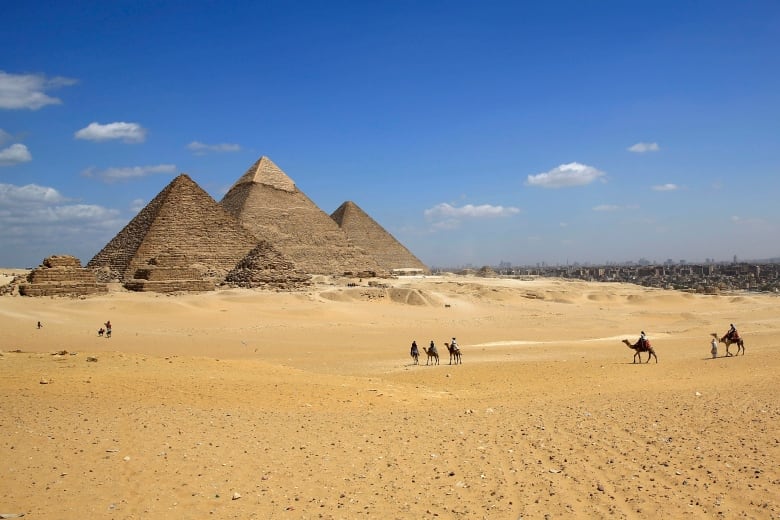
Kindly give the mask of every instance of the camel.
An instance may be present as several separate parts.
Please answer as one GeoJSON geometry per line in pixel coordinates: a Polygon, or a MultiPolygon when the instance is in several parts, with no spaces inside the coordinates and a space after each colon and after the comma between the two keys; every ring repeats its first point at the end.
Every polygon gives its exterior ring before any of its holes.
{"type": "Polygon", "coordinates": [[[410,352],[410,354],[413,360],[413,364],[416,365],[420,364],[419,363],[419,350],[416,348],[412,348],[410,352]]]}
{"type": "Polygon", "coordinates": [[[451,347],[450,343],[445,342],[444,345],[448,349],[450,358],[450,366],[454,359],[456,364],[462,364],[462,358],[461,360],[462,355],[460,350],[457,345],[451,347]]]}
{"type": "Polygon", "coordinates": [[[641,364],[641,352],[648,352],[649,354],[646,363],[649,363],[651,357],[655,357],[656,363],[658,363],[658,359],[656,354],[652,346],[646,340],[644,345],[639,345],[639,341],[637,344],[631,344],[629,340],[625,339],[622,341],[631,349],[635,350],[634,359],[635,364],[638,356],[641,364]]]}
{"type": "Polygon", "coordinates": [[[433,359],[433,364],[439,365],[439,355],[434,345],[429,348],[423,347],[423,349],[427,356],[426,365],[433,359]]]}
{"type": "MultiPolygon", "coordinates": [[[[726,357],[734,356],[729,351],[729,345],[736,344],[738,349],[737,352],[738,356],[741,350],[743,356],[745,353],[744,340],[739,336],[735,339],[733,339],[727,334],[722,337],[718,340],[722,343],[725,343],[726,347],[726,357]]],[[[718,335],[716,333],[712,333],[712,337],[718,338],[718,335]]]]}

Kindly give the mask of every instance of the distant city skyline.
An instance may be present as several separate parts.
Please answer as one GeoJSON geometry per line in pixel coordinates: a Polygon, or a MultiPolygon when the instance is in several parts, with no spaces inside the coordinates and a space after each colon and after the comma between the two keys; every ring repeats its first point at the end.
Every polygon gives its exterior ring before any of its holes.
{"type": "Polygon", "coordinates": [[[774,258],[780,256],[780,3],[766,0],[751,2],[544,2],[370,2],[366,3],[270,2],[218,4],[196,0],[187,4],[106,2],[89,4],[17,2],[5,6],[0,65],[0,267],[31,267],[50,254],[74,254],[85,264],[179,173],[187,173],[216,200],[262,155],[269,156],[325,214],[352,200],[428,266],[591,263],[678,259],[689,261],[774,258]]]}

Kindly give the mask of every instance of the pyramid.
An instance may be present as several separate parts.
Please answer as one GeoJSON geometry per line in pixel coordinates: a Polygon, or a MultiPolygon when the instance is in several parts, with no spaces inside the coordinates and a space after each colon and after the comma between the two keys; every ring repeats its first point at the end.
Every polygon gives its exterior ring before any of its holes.
{"type": "Polygon", "coordinates": [[[389,271],[405,269],[419,269],[427,272],[428,268],[404,246],[380,225],[367,214],[354,202],[346,201],[330,216],[347,235],[352,242],[362,248],[376,259],[380,266],[385,270],[389,271]]]}
{"type": "Polygon", "coordinates": [[[246,255],[226,277],[226,282],[240,287],[251,288],[270,288],[280,290],[287,290],[303,288],[311,284],[311,276],[295,269],[294,263],[289,261],[268,242],[261,240],[259,244],[246,255]]]}
{"type": "Polygon", "coordinates": [[[186,174],[180,174],[151,201],[87,264],[87,268],[108,270],[113,277],[125,282],[134,278],[137,271],[148,268],[153,259],[166,256],[173,249],[186,256],[189,263],[196,264],[219,282],[259,241],[186,174]]]}
{"type": "Polygon", "coordinates": [[[360,248],[351,243],[346,235],[333,220],[306,196],[284,172],[267,157],[263,156],[240,177],[219,203],[260,239],[266,240],[304,272],[311,274],[326,274],[330,275],[379,273],[383,272],[376,260],[360,248]]]}

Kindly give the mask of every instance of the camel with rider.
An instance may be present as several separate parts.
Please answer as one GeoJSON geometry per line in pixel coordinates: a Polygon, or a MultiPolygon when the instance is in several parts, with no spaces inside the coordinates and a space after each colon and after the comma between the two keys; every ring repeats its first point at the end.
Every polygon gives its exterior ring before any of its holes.
{"type": "Polygon", "coordinates": [[[654,350],[649,341],[645,340],[641,340],[634,344],[632,344],[629,340],[625,339],[621,341],[626,344],[630,348],[635,351],[633,363],[637,363],[637,356],[639,359],[640,364],[641,362],[641,353],[646,352],[648,353],[648,357],[646,363],[649,363],[651,357],[655,357],[656,363],[658,363],[658,359],[656,354],[654,350]]]}
{"type": "Polygon", "coordinates": [[[450,360],[449,365],[453,364],[453,359],[456,365],[458,364],[462,364],[462,356],[461,351],[457,344],[454,343],[452,344],[445,342],[444,345],[448,349],[450,360]]]}
{"type": "MultiPolygon", "coordinates": [[[[735,355],[729,352],[729,347],[732,345],[737,344],[737,356],[741,351],[743,356],[745,353],[744,340],[738,335],[734,336],[728,333],[727,334],[719,338],[719,342],[726,344],[726,356],[729,357],[735,355]]],[[[717,333],[711,333],[712,336],[717,339],[718,337],[717,333]]]]}
{"type": "Polygon", "coordinates": [[[435,345],[431,345],[431,346],[427,348],[423,345],[423,350],[427,356],[426,365],[430,363],[437,365],[439,365],[439,355],[435,345]]]}

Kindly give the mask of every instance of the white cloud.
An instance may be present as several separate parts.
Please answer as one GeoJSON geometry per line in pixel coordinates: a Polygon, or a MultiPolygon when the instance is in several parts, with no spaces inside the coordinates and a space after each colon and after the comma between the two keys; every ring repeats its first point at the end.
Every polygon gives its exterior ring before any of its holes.
{"type": "Polygon", "coordinates": [[[197,141],[193,141],[187,145],[187,148],[192,151],[197,155],[204,155],[209,152],[237,152],[241,150],[240,145],[227,143],[214,144],[210,145],[197,141]]]}
{"type": "Polygon", "coordinates": [[[57,236],[57,226],[80,226],[96,228],[107,226],[115,226],[119,211],[96,205],[82,204],[67,204],[68,200],[55,189],[32,184],[23,186],[0,184],[0,238],[12,236],[32,237],[44,235],[57,236]]]}
{"type": "Polygon", "coordinates": [[[640,207],[637,205],[619,205],[601,204],[603,205],[598,205],[592,208],[593,211],[602,212],[609,212],[627,210],[635,210],[640,207]]]}
{"type": "Polygon", "coordinates": [[[669,183],[661,185],[656,185],[652,187],[652,190],[657,191],[674,191],[679,189],[678,185],[672,183],[669,183]]]}
{"type": "Polygon", "coordinates": [[[575,162],[563,164],[549,171],[535,175],[528,175],[527,180],[527,185],[547,188],[559,188],[586,185],[591,183],[600,178],[604,177],[605,173],[593,167],[575,162]]]}
{"type": "Polygon", "coordinates": [[[21,206],[33,204],[55,204],[63,201],[66,199],[54,188],[40,186],[33,184],[23,186],[19,186],[8,184],[0,184],[0,208],[6,208],[14,206],[21,206]]]}
{"type": "Polygon", "coordinates": [[[14,144],[0,151],[0,166],[8,166],[31,161],[32,157],[26,146],[22,144],[14,144]]]}
{"type": "Polygon", "coordinates": [[[520,213],[521,209],[513,207],[495,206],[486,204],[477,206],[469,204],[460,207],[456,207],[446,203],[442,203],[424,211],[424,216],[431,224],[432,230],[446,230],[458,228],[463,219],[476,219],[508,217],[520,213]]]}
{"type": "Polygon", "coordinates": [[[655,142],[639,142],[627,148],[629,149],[627,150],[636,153],[656,152],[660,150],[659,145],[655,142]]]}
{"type": "Polygon", "coordinates": [[[449,218],[455,218],[459,219],[466,218],[493,218],[510,216],[520,212],[519,208],[488,205],[488,204],[476,206],[470,204],[460,207],[456,207],[446,203],[442,203],[424,211],[425,217],[430,219],[449,218]]]}
{"type": "Polygon", "coordinates": [[[74,134],[75,138],[94,141],[102,141],[116,139],[120,139],[124,142],[129,143],[139,143],[145,141],[147,130],[137,123],[117,122],[106,124],[104,125],[96,122],[92,122],[86,127],[79,130],[74,134]]]}
{"type": "Polygon", "coordinates": [[[27,109],[36,110],[47,105],[62,104],[60,99],[47,95],[44,91],[63,86],[74,85],[77,81],[71,78],[59,77],[48,78],[39,74],[10,74],[0,70],[0,109],[27,109]]]}
{"type": "Polygon", "coordinates": [[[172,164],[159,164],[161,165],[128,167],[118,168],[109,168],[101,170],[94,168],[89,168],[82,172],[82,176],[92,178],[97,178],[105,182],[110,183],[134,178],[138,178],[156,174],[170,174],[176,172],[176,166],[172,164]]]}

